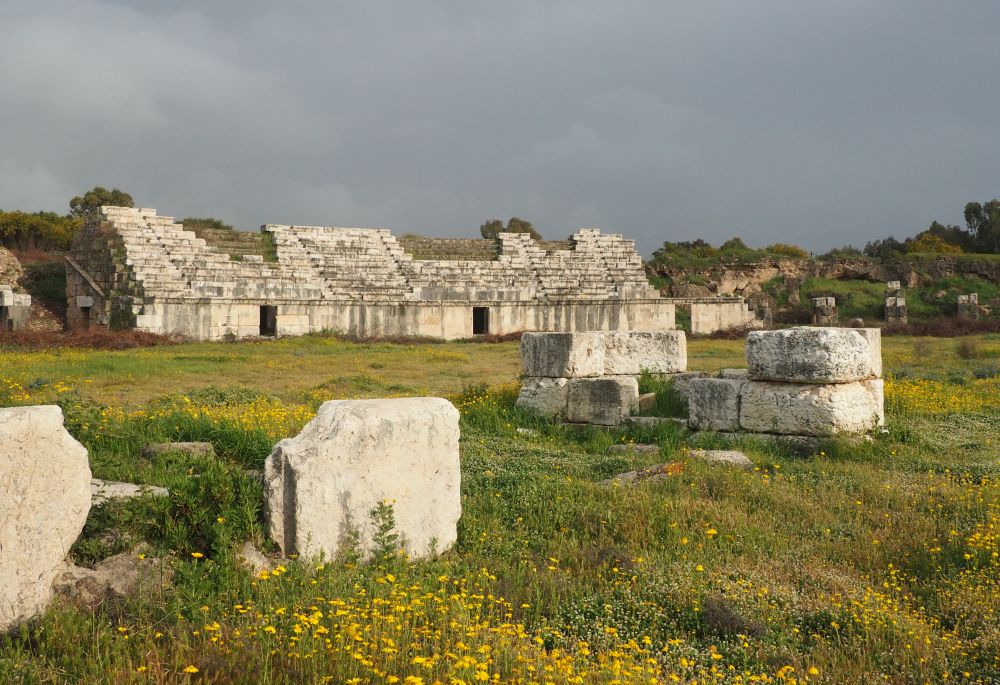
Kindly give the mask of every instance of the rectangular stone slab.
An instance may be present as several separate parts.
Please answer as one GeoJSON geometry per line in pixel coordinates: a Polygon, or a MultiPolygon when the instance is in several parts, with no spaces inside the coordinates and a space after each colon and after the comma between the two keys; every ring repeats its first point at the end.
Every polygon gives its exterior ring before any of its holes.
{"type": "Polygon", "coordinates": [[[525,376],[562,378],[595,377],[604,374],[605,362],[605,346],[603,334],[599,332],[530,332],[522,335],[520,346],[522,369],[525,376]]]}
{"type": "Polygon", "coordinates": [[[689,424],[692,429],[707,431],[739,431],[740,420],[739,416],[741,390],[747,381],[742,379],[709,378],[693,379],[688,386],[687,396],[689,404],[689,424]]]}
{"type": "Polygon", "coordinates": [[[569,384],[569,388],[566,417],[569,422],[615,426],[621,424],[638,405],[638,381],[632,376],[606,376],[599,378],[588,378],[572,379],[569,384]]]}
{"type": "Polygon", "coordinates": [[[372,510],[382,502],[392,504],[398,536],[408,554],[417,558],[448,550],[457,539],[457,523],[461,514],[459,444],[459,412],[450,402],[441,398],[404,398],[375,400],[327,401],[297,437],[279,441],[265,463],[265,506],[268,513],[271,534],[285,555],[315,556],[323,552],[328,559],[335,557],[352,530],[358,534],[362,555],[369,556],[375,549],[372,510]]]}
{"type": "Polygon", "coordinates": [[[872,352],[866,338],[853,329],[830,327],[798,327],[789,329],[750,332],[747,337],[745,350],[750,378],[756,380],[780,381],[800,383],[848,383],[876,377],[875,371],[872,367],[872,352]]]}
{"type": "Polygon", "coordinates": [[[752,432],[815,436],[822,436],[840,433],[861,433],[877,427],[883,420],[881,380],[862,382],[816,385],[812,384],[749,381],[742,388],[740,403],[740,429],[752,432]]]}
{"type": "Polygon", "coordinates": [[[685,371],[687,366],[687,353],[685,332],[680,330],[670,331],[617,331],[603,334],[605,342],[605,375],[638,375],[644,371],[655,373],[675,373],[685,371]]]}
{"type": "Polygon", "coordinates": [[[527,377],[522,380],[520,392],[515,405],[544,416],[560,416],[565,414],[567,405],[569,379],[561,378],[533,377],[527,377]]]}

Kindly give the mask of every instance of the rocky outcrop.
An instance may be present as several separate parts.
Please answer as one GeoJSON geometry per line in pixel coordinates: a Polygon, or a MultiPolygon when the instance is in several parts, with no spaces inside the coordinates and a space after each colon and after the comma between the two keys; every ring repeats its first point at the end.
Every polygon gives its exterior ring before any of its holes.
{"type": "Polygon", "coordinates": [[[714,295],[736,295],[750,298],[761,293],[765,283],[777,277],[784,278],[789,295],[798,300],[798,288],[806,278],[822,278],[840,280],[863,280],[873,282],[901,281],[906,287],[914,287],[945,278],[974,276],[1000,284],[1000,260],[989,256],[963,255],[913,255],[885,261],[865,259],[767,259],[745,264],[722,264],[698,270],[666,264],[651,263],[646,267],[651,275],[672,280],[677,284],[667,287],[666,294],[673,297],[684,297],[714,295]],[[698,285],[690,284],[688,280],[697,280],[698,285]]]}

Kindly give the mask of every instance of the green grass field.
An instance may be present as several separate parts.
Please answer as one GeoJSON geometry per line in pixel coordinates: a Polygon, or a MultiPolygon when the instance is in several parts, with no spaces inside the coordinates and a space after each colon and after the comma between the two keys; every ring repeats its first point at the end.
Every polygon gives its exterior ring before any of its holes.
{"type": "MultiPolygon", "coordinates": [[[[690,446],[731,446],[715,436],[691,436],[683,428],[572,431],[515,409],[518,367],[517,343],[354,343],[315,335],[263,343],[197,343],[118,352],[88,351],[0,352],[0,405],[60,403],[70,431],[89,448],[94,476],[166,486],[171,497],[109,504],[94,510],[73,555],[83,565],[144,543],[175,572],[170,589],[91,609],[57,601],[39,621],[0,641],[0,682],[231,683],[650,683],[891,683],[1000,683],[1000,336],[949,339],[892,337],[884,341],[889,432],[870,442],[826,441],[821,455],[807,460],[752,443],[739,443],[757,467],[748,473],[707,465],[687,456],[690,446]],[[463,515],[455,548],[430,561],[412,562],[387,552],[364,564],[348,553],[335,560],[290,560],[258,577],[238,566],[233,550],[247,539],[273,553],[264,533],[259,484],[246,470],[259,469],[276,440],[296,433],[325,399],[426,394],[449,396],[462,412],[463,515]],[[138,457],[142,445],[167,439],[213,441],[219,458],[138,457]],[[618,473],[660,462],[674,463],[663,480],[626,486],[601,483],[618,473]],[[659,455],[611,452],[612,443],[657,442],[659,455]]],[[[744,365],[741,341],[691,340],[688,368],[710,370],[744,365]]]]}

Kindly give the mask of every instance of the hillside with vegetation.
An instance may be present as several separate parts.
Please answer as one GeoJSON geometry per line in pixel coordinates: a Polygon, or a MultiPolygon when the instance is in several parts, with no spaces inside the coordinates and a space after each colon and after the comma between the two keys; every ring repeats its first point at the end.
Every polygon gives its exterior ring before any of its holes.
{"type": "Polygon", "coordinates": [[[978,292],[982,315],[989,317],[1000,313],[1000,201],[994,200],[984,204],[970,203],[966,208],[967,227],[945,226],[935,222],[927,229],[901,242],[891,237],[868,242],[863,249],[847,246],[816,256],[794,245],[774,244],[756,250],[736,237],[716,247],[703,240],[688,242],[667,242],[655,252],[647,265],[650,280],[669,297],[699,297],[734,294],[769,305],[779,321],[792,322],[808,321],[809,298],[835,296],[841,317],[879,321],[882,317],[885,282],[899,280],[905,289],[909,317],[916,321],[955,316],[957,296],[978,292]]]}

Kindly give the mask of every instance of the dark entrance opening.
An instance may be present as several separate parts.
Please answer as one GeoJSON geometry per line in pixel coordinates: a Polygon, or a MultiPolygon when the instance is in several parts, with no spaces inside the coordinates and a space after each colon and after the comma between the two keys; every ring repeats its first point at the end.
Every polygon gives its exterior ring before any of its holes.
{"type": "Polygon", "coordinates": [[[0,306],[0,327],[7,330],[13,330],[13,320],[8,321],[8,310],[6,306],[0,306]]]}
{"type": "Polygon", "coordinates": [[[262,336],[276,336],[276,330],[277,306],[265,305],[260,307],[260,319],[259,334],[262,336]]]}
{"type": "Polygon", "coordinates": [[[473,307],[473,335],[481,335],[489,333],[489,307],[473,307]]]}
{"type": "Polygon", "coordinates": [[[90,325],[91,307],[80,307],[81,317],[81,328],[85,329],[89,329],[90,325]]]}

